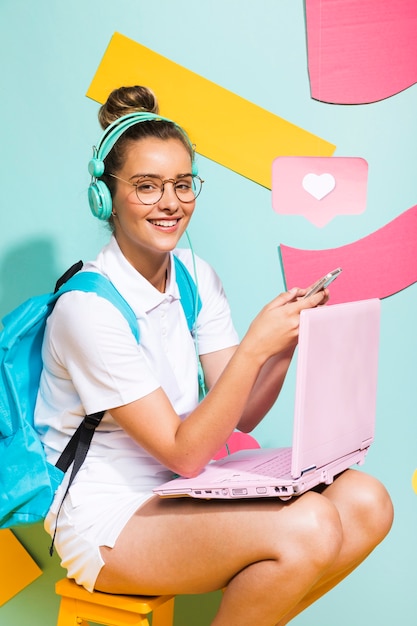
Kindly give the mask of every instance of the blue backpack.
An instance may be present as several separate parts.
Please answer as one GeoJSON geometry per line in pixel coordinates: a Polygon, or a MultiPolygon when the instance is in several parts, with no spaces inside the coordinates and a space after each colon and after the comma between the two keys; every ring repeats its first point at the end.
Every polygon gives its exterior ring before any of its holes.
{"type": "MultiPolygon", "coordinates": [[[[60,295],[72,290],[96,293],[116,306],[126,318],[135,337],[139,343],[139,332],[136,317],[129,305],[109,280],[95,272],[79,272],[82,266],[81,261],[69,269],[58,281],[54,292],[30,298],[3,319],[4,327],[0,334],[0,517],[0,528],[32,523],[43,520],[52,502],[55,491],[70,465],[74,461],[68,488],[85,458],[95,429],[105,412],[85,416],[54,467],[46,459],[42,444],[34,427],[34,412],[42,367],[41,349],[47,319],[60,295]]],[[[177,283],[180,291],[181,301],[190,331],[193,329],[201,304],[195,283],[183,263],[175,257],[177,283]]]]}

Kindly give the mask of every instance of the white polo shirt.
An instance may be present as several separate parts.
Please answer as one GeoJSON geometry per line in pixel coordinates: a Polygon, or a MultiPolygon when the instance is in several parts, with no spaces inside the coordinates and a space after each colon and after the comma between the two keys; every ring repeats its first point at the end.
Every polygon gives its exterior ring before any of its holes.
{"type": "MultiPolygon", "coordinates": [[[[97,271],[108,277],[131,306],[138,320],[140,340],[138,345],[126,320],[114,305],[93,293],[71,292],[60,297],[47,323],[43,348],[43,369],[35,414],[35,423],[44,443],[48,459],[54,463],[85,414],[97,412],[130,403],[162,386],[180,418],[184,418],[198,403],[197,363],[194,342],[186,322],[175,277],[175,266],[172,259],[165,293],[160,293],[130,265],[113,236],[109,244],[102,250],[95,261],[86,264],[84,270],[97,271]]],[[[118,485],[118,494],[122,485],[129,490],[148,491],[170,476],[167,470],[131,439],[106,412],[93,438],[87,458],[76,480],[92,487],[90,483],[105,485],[118,485]]],[[[238,338],[231,319],[228,303],[220,281],[213,269],[203,260],[196,258],[198,285],[202,306],[197,322],[198,346],[201,355],[238,344],[238,338]]],[[[174,252],[194,275],[191,251],[178,248],[174,252]]]]}

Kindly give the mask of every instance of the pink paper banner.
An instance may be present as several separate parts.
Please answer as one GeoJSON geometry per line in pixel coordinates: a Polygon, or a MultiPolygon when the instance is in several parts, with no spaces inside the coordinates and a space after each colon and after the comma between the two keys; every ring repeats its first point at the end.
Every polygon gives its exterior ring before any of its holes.
{"type": "Polygon", "coordinates": [[[409,87],[417,81],[417,0],[306,0],[306,10],[308,63],[312,97],[321,101],[340,104],[356,104],[374,102],[391,96],[409,87]]]}
{"type": "Polygon", "coordinates": [[[340,266],[344,272],[329,286],[331,304],[374,298],[384,298],[400,291],[417,281],[417,205],[373,233],[353,243],[337,248],[321,250],[303,250],[280,244],[279,249],[287,289],[294,286],[307,287],[323,275],[340,266]]]}

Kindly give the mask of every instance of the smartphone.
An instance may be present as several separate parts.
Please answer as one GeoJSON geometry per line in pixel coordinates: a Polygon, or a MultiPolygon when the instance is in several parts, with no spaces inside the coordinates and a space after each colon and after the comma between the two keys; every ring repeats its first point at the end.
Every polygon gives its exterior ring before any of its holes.
{"type": "Polygon", "coordinates": [[[342,271],[341,267],[336,269],[330,272],[324,276],[310,287],[310,288],[302,298],[306,298],[311,296],[323,289],[327,287],[339,276],[342,271]]]}

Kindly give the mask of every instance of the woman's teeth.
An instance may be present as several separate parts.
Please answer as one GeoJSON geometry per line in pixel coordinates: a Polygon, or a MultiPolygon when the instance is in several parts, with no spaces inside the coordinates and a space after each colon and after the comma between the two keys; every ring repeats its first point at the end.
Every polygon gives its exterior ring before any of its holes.
{"type": "Polygon", "coordinates": [[[178,220],[150,220],[151,223],[157,226],[164,227],[171,227],[176,225],[178,220]]]}

